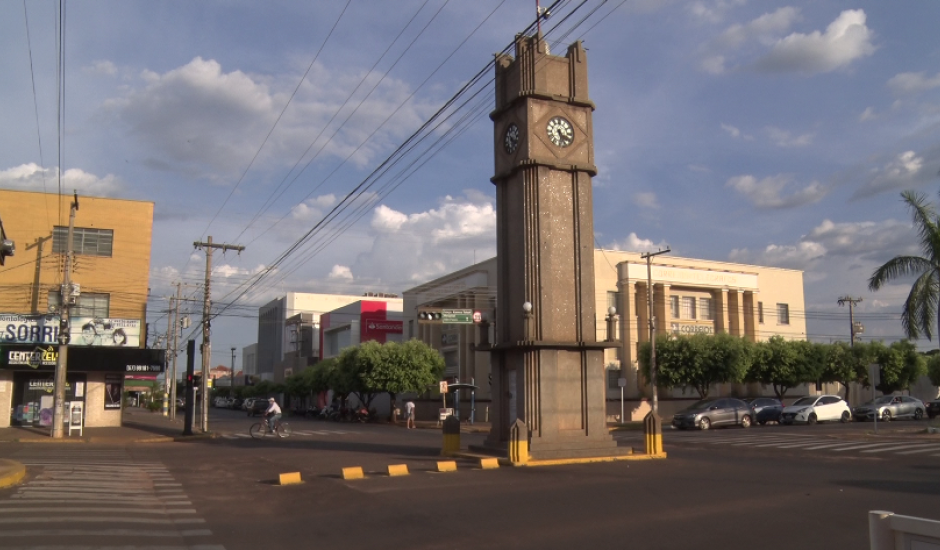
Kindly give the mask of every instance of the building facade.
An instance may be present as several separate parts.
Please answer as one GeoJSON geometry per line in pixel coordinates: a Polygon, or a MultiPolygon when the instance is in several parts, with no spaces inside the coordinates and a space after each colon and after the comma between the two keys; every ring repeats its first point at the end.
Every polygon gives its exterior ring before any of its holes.
{"type": "Polygon", "coordinates": [[[321,339],[319,347],[321,360],[338,356],[343,349],[368,341],[383,343],[392,341],[401,342],[403,326],[402,315],[402,299],[380,301],[361,300],[326,313],[320,317],[320,333],[321,339]]]}
{"type": "Polygon", "coordinates": [[[258,337],[255,357],[254,372],[246,370],[263,380],[283,382],[288,372],[298,371],[320,359],[320,318],[322,314],[365,299],[380,302],[401,302],[397,296],[373,293],[361,295],[323,294],[290,292],[259,308],[258,337]]]}
{"type": "MultiPolygon", "coordinates": [[[[649,273],[652,283],[652,302],[657,335],[725,332],[755,341],[764,341],[777,334],[788,339],[806,339],[802,271],[670,256],[656,256],[651,263],[649,273]]],[[[488,352],[479,351],[493,341],[495,315],[497,262],[494,258],[404,291],[404,338],[417,337],[441,351],[447,366],[445,377],[452,381],[475,382],[478,387],[477,398],[484,403],[490,398],[490,360],[488,352]],[[422,324],[417,322],[417,309],[424,306],[469,309],[479,312],[482,323],[460,325],[422,324]]],[[[624,394],[628,418],[642,419],[649,410],[646,400],[650,395],[650,388],[639,372],[637,353],[640,344],[649,341],[649,298],[646,260],[637,252],[594,250],[595,316],[594,323],[598,341],[617,339],[617,346],[606,350],[608,412],[619,414],[621,393],[619,380],[625,378],[624,394]],[[612,306],[616,311],[615,335],[608,334],[607,313],[612,306]]],[[[678,388],[660,393],[661,414],[668,414],[675,407],[682,408],[693,395],[678,388]]],[[[727,385],[715,388],[713,395],[762,394],[768,391],[758,385],[727,385]]],[[[520,317],[524,314],[522,304],[499,304],[517,310],[520,317]]],[[[814,393],[815,388],[802,388],[804,393],[814,393]]]]}
{"type": "Polygon", "coordinates": [[[67,362],[66,402],[83,407],[85,427],[120,426],[124,381],[126,377],[156,379],[165,367],[165,351],[146,349],[146,317],[154,204],[150,202],[79,196],[74,216],[70,286],[65,293],[70,309],[70,326],[61,325],[62,295],[70,216],[75,196],[0,189],[0,212],[7,237],[17,243],[16,255],[8,258],[0,271],[0,409],[12,413],[0,415],[0,428],[15,424],[49,426],[55,363],[58,356],[61,329],[68,328],[70,340],[67,362]]]}

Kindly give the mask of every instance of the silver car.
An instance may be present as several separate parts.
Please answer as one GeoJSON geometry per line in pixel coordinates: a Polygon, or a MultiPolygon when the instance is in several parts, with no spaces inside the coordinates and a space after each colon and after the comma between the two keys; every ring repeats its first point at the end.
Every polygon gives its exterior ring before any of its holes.
{"type": "Polygon", "coordinates": [[[926,406],[923,401],[913,397],[897,395],[885,395],[853,408],[852,413],[855,420],[861,421],[874,419],[876,413],[880,421],[888,421],[899,418],[912,418],[916,420],[922,419],[926,413],[926,406]]]}

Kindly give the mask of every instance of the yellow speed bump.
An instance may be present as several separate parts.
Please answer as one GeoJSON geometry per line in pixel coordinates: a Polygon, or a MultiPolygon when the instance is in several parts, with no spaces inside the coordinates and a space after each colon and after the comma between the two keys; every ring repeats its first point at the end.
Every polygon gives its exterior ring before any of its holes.
{"type": "Polygon", "coordinates": [[[290,473],[283,473],[279,475],[279,485],[283,485],[296,484],[302,483],[301,475],[300,472],[292,472],[290,473]]]}
{"type": "Polygon", "coordinates": [[[499,469],[499,463],[497,458],[481,458],[480,461],[480,468],[485,470],[488,469],[499,469]]]}
{"type": "Polygon", "coordinates": [[[457,471],[457,465],[455,461],[437,461],[436,465],[437,467],[437,472],[450,472],[457,471]]]}
{"type": "Polygon", "coordinates": [[[405,476],[409,475],[408,466],[405,464],[401,464],[397,465],[388,465],[388,474],[390,477],[405,476]]]}
{"type": "Polygon", "coordinates": [[[344,480],[363,479],[364,475],[363,471],[361,467],[348,467],[342,469],[342,475],[344,480]]]}

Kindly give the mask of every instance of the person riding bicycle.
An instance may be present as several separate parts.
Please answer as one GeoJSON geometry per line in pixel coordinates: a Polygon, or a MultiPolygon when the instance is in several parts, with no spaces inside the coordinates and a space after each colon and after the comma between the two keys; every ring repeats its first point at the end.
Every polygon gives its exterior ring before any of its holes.
{"type": "Polygon", "coordinates": [[[268,398],[269,405],[263,414],[263,416],[268,422],[269,429],[273,432],[282,416],[282,412],[274,397],[268,398]]]}

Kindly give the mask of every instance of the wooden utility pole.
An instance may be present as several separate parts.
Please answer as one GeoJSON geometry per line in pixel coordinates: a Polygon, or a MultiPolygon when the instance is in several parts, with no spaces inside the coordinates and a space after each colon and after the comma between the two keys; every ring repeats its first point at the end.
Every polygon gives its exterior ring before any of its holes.
{"type": "Polygon", "coordinates": [[[863,300],[861,297],[855,298],[847,295],[839,298],[837,302],[839,306],[843,306],[848,302],[850,314],[850,346],[854,347],[856,332],[856,328],[854,320],[854,306],[863,300]]]}
{"type": "Polygon", "coordinates": [[[67,237],[63,283],[60,289],[61,310],[60,315],[59,346],[54,378],[54,398],[53,421],[51,433],[52,438],[59,439],[65,437],[65,428],[66,412],[64,408],[64,404],[67,381],[67,366],[68,344],[70,340],[70,301],[72,297],[71,267],[73,252],[73,240],[75,213],[79,208],[77,193],[74,193],[74,200],[71,204],[67,237]]]}
{"type": "Polygon", "coordinates": [[[211,279],[212,255],[215,249],[220,249],[224,252],[230,250],[240,252],[244,250],[245,246],[213,243],[211,235],[206,242],[194,242],[194,247],[199,250],[206,250],[206,265],[203,310],[203,321],[202,331],[203,335],[202,350],[202,376],[200,389],[201,393],[201,423],[200,427],[203,432],[208,432],[208,382],[210,367],[210,355],[211,351],[210,340],[211,279]]]}

